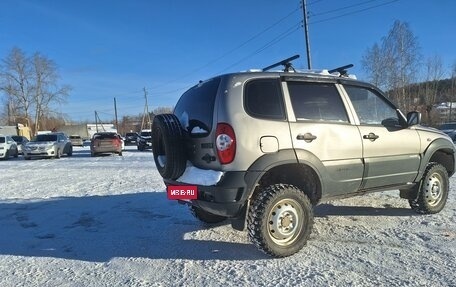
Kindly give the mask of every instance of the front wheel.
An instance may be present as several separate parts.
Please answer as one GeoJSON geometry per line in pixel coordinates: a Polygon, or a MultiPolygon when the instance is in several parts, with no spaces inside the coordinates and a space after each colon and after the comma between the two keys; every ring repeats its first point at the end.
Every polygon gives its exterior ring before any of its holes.
{"type": "Polygon", "coordinates": [[[421,180],[418,190],[417,197],[409,200],[409,204],[414,211],[421,214],[434,214],[440,212],[444,207],[448,198],[449,186],[449,181],[448,174],[445,168],[440,164],[433,162],[428,164],[421,180]]]}
{"type": "Polygon", "coordinates": [[[313,222],[313,214],[312,205],[308,197],[299,189],[293,185],[275,184],[264,189],[254,200],[249,208],[248,221],[248,232],[250,240],[261,250],[267,254],[276,257],[284,257],[292,255],[302,249],[306,244],[312,230],[313,222]]]}

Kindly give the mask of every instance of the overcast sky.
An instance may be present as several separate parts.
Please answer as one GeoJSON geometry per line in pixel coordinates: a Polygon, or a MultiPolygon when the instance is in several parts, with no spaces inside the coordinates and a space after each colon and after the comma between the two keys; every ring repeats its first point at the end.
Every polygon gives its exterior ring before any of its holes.
{"type": "MultiPolygon", "coordinates": [[[[119,116],[143,113],[145,100],[143,88],[147,89],[149,110],[162,106],[173,106],[182,92],[201,80],[223,73],[264,67],[298,53],[302,57],[294,62],[296,68],[307,68],[304,32],[301,23],[303,15],[299,0],[239,0],[225,1],[203,0],[132,1],[106,0],[52,1],[0,0],[0,58],[4,59],[15,45],[30,55],[38,51],[57,63],[61,77],[61,83],[71,85],[73,89],[67,103],[56,108],[73,120],[93,120],[96,109],[101,119],[108,121],[114,118],[113,98],[116,97],[119,116]]],[[[365,50],[386,35],[395,20],[407,22],[420,43],[422,60],[437,55],[441,57],[449,75],[450,66],[456,63],[456,1],[448,0],[425,1],[421,0],[307,0],[312,67],[316,69],[333,68],[351,63],[356,66],[352,71],[361,79],[365,79],[360,62],[365,50]]]]}

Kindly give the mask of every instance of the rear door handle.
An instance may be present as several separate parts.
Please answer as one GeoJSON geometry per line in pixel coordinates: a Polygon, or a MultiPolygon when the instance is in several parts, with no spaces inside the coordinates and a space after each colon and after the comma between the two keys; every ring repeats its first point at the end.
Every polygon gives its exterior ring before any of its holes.
{"type": "Polygon", "coordinates": [[[363,135],[363,139],[369,139],[370,141],[374,141],[379,138],[379,136],[371,132],[372,133],[370,133],[367,135],[363,135]]]}
{"type": "Polygon", "coordinates": [[[302,134],[298,134],[296,138],[298,139],[296,140],[303,140],[307,142],[311,142],[317,138],[317,136],[315,136],[310,133],[305,133],[304,135],[302,134]]]}

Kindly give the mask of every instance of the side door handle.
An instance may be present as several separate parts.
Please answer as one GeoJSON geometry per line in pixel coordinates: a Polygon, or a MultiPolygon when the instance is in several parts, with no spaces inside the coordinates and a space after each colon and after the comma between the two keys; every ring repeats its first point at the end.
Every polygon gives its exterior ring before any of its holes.
{"type": "Polygon", "coordinates": [[[363,139],[369,139],[370,141],[374,141],[379,138],[379,136],[371,132],[372,133],[370,133],[367,135],[363,135],[363,139]]]}
{"type": "Polygon", "coordinates": [[[304,135],[302,134],[298,134],[296,138],[298,139],[296,140],[303,140],[309,143],[316,139],[318,137],[316,136],[315,136],[310,133],[305,133],[304,135]]]}

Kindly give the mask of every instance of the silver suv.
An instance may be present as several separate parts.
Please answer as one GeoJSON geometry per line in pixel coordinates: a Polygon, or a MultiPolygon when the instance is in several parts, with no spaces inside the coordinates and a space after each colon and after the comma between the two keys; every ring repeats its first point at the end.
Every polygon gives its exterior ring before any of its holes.
{"type": "Polygon", "coordinates": [[[221,75],[199,83],[184,93],[176,104],[173,114],[157,115],[153,121],[152,138],[155,163],[168,188],[168,195],[180,195],[179,200],[189,204],[193,215],[203,222],[214,223],[230,219],[234,229],[248,230],[249,239],[262,251],[276,257],[289,256],[299,251],[306,243],[312,230],[313,220],[313,206],[324,200],[359,195],[375,191],[400,190],[400,197],[408,200],[412,209],[421,214],[437,213],[443,209],[447,200],[449,188],[449,178],[455,171],[455,146],[449,137],[438,130],[420,126],[421,116],[414,110],[406,116],[373,85],[353,79],[347,75],[346,67],[320,72],[296,72],[288,61],[294,57],[271,66],[285,65],[284,71],[271,72],[263,70],[221,75]]]}

